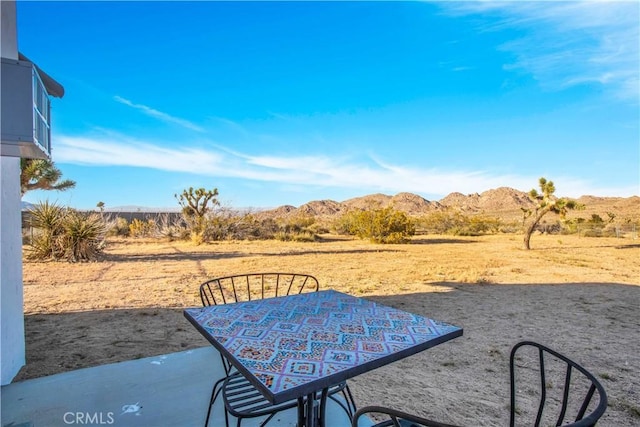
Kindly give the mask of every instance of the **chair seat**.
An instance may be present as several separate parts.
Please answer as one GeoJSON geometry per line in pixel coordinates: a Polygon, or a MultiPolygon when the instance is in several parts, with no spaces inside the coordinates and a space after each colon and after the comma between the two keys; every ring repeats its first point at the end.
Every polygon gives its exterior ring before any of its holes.
{"type": "MultiPolygon", "coordinates": [[[[235,372],[226,378],[222,386],[222,393],[225,406],[227,411],[235,417],[249,418],[250,417],[259,417],[265,415],[271,415],[277,412],[297,407],[298,403],[297,400],[291,400],[275,405],[270,402],[239,372],[235,372]]],[[[330,387],[328,391],[328,397],[340,405],[351,418],[355,410],[355,404],[345,381],[330,387]],[[344,403],[336,399],[334,395],[340,392],[344,393],[345,399],[344,403]]],[[[321,392],[317,392],[316,399],[321,399],[321,392]]]]}
{"type": "Polygon", "coordinates": [[[235,417],[257,417],[292,408],[297,407],[297,400],[292,400],[276,405],[270,403],[241,373],[237,372],[228,377],[224,382],[222,388],[223,399],[227,410],[235,417]]]}

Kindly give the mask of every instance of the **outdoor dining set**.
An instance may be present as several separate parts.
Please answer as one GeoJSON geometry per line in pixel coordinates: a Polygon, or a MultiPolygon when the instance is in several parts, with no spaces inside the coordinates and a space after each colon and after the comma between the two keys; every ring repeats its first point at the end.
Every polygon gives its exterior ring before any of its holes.
{"type": "MultiPolygon", "coordinates": [[[[297,427],[333,426],[326,416],[328,405],[337,405],[344,414],[344,425],[361,426],[414,426],[451,427],[447,424],[395,409],[377,406],[358,408],[348,383],[354,377],[400,360],[462,336],[463,329],[457,326],[333,290],[321,290],[318,280],[311,275],[291,273],[253,273],[216,278],[200,285],[201,307],[184,309],[184,317],[219,351],[225,374],[220,378],[211,378],[212,388],[206,415],[205,427],[211,425],[213,411],[224,410],[225,424],[235,423],[239,427],[248,418],[262,426],[279,424],[277,415],[285,411],[297,411],[297,427]]],[[[539,343],[523,340],[512,348],[509,367],[511,380],[510,425],[515,427],[519,404],[516,383],[518,369],[536,369],[541,390],[536,404],[537,414],[527,425],[547,425],[550,416],[555,426],[594,426],[605,411],[607,404],[606,392],[595,376],[571,359],[539,343]],[[564,365],[564,388],[561,399],[549,398],[545,394],[547,365],[564,365]],[[535,367],[528,362],[522,367],[520,352],[534,352],[535,367]]]]}

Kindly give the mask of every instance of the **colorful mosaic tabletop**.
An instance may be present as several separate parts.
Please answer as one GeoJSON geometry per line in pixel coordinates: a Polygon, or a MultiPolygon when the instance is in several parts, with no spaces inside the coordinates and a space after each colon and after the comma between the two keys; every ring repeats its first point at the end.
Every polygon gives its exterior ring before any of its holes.
{"type": "Polygon", "coordinates": [[[250,375],[269,399],[276,403],[307,394],[462,335],[462,329],[458,327],[331,290],[289,296],[185,310],[185,316],[198,328],[200,332],[246,375],[250,375]]]}

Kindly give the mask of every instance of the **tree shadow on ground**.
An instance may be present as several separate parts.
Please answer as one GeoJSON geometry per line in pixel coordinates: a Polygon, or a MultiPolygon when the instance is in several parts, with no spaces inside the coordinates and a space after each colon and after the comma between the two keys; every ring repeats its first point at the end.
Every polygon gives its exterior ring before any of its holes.
{"type": "Polygon", "coordinates": [[[99,260],[109,262],[134,262],[157,261],[194,261],[238,258],[251,256],[254,254],[239,252],[226,252],[222,253],[210,252],[187,252],[178,250],[174,253],[133,254],[128,254],[124,255],[108,253],[101,256],[99,260]]]}
{"type": "Polygon", "coordinates": [[[459,244],[474,243],[478,240],[469,239],[447,238],[438,238],[418,237],[420,238],[415,238],[411,240],[410,244],[459,244]]]}

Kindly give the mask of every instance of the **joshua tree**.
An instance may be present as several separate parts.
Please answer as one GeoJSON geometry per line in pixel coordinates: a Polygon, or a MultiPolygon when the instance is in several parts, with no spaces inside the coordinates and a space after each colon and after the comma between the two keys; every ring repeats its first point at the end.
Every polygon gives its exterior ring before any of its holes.
{"type": "Polygon", "coordinates": [[[195,189],[191,186],[189,189],[185,189],[180,195],[176,194],[174,196],[178,201],[183,210],[183,213],[188,216],[194,216],[198,218],[203,218],[210,208],[208,206],[210,202],[214,206],[220,204],[216,198],[218,195],[217,187],[212,190],[207,190],[204,188],[195,189]]]}
{"type": "Polygon", "coordinates": [[[543,216],[550,212],[559,214],[563,219],[569,209],[578,209],[584,207],[575,201],[562,198],[558,198],[554,197],[555,187],[553,181],[547,181],[544,177],[540,177],[539,182],[541,193],[534,189],[529,192],[530,199],[536,204],[535,211],[535,215],[533,220],[526,229],[524,239],[524,249],[530,250],[530,239],[533,232],[543,216]]]}
{"type": "Polygon", "coordinates": [[[63,191],[75,187],[75,181],[69,180],[65,180],[61,181],[62,173],[54,164],[51,160],[45,159],[21,159],[21,174],[20,178],[21,184],[21,194],[23,197],[25,193],[32,190],[54,190],[63,191]]]}
{"type": "Polygon", "coordinates": [[[189,189],[185,189],[180,195],[176,194],[174,196],[182,208],[182,213],[191,229],[191,235],[193,240],[199,243],[203,240],[205,228],[205,216],[210,209],[209,204],[215,206],[220,204],[217,199],[218,193],[217,187],[209,191],[204,188],[195,189],[191,186],[189,189]]]}

